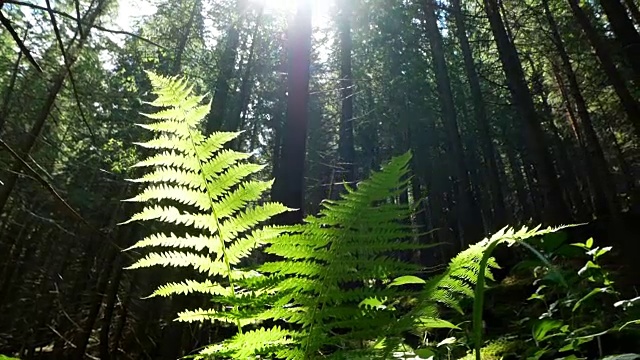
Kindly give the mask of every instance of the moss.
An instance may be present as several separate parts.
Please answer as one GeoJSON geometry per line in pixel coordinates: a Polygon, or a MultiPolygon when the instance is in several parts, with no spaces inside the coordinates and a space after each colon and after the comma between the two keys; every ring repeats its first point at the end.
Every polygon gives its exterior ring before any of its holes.
{"type": "MultiPolygon", "coordinates": [[[[488,342],[481,350],[481,358],[484,360],[500,360],[513,357],[518,359],[517,355],[522,353],[525,349],[525,345],[521,340],[505,338],[501,338],[488,342]]],[[[470,352],[464,357],[460,360],[475,360],[475,355],[473,352],[470,352]]]]}

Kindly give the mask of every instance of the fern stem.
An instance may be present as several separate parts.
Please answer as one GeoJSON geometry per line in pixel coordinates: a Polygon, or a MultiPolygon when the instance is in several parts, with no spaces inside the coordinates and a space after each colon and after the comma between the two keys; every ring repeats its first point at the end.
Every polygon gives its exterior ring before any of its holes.
{"type": "MultiPolygon", "coordinates": [[[[236,297],[234,282],[232,278],[231,265],[227,254],[226,247],[219,219],[217,215],[208,185],[207,179],[202,166],[202,162],[198,154],[197,148],[190,128],[189,130],[189,137],[195,156],[198,160],[198,165],[203,182],[208,196],[207,196],[211,210],[211,212],[221,245],[221,250],[227,271],[229,284],[231,295],[235,300],[236,297]]],[[[242,326],[240,320],[236,318],[236,325],[237,325],[239,334],[242,334],[242,326]]]]}
{"type": "Polygon", "coordinates": [[[483,319],[484,292],[485,286],[485,275],[489,260],[494,249],[503,239],[498,239],[489,244],[483,253],[483,256],[480,263],[478,276],[474,293],[473,320],[472,324],[473,326],[473,336],[475,355],[476,360],[481,360],[482,335],[483,329],[482,323],[483,319]]]}

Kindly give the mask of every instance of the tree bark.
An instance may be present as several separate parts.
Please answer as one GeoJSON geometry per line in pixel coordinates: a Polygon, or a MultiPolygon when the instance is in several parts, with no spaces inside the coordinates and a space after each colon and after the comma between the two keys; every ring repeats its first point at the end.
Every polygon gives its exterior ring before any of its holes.
{"type": "Polygon", "coordinates": [[[595,209],[597,213],[610,215],[616,213],[619,207],[615,190],[615,185],[607,162],[599,140],[592,123],[587,104],[580,89],[578,80],[572,66],[570,58],[565,48],[555,19],[549,7],[548,0],[542,0],[545,14],[550,27],[552,38],[558,54],[563,71],[568,81],[569,92],[575,103],[577,109],[578,133],[583,134],[584,144],[583,148],[585,159],[588,165],[592,170],[591,180],[594,185],[595,196],[594,203],[595,209]]]}
{"type": "Polygon", "coordinates": [[[568,221],[568,211],[562,200],[562,191],[546,146],[543,131],[535,109],[533,101],[515,45],[508,37],[496,0],[484,0],[485,10],[489,18],[490,25],[497,44],[499,55],[513,101],[524,121],[522,128],[527,149],[533,163],[539,183],[543,199],[543,220],[548,223],[560,223],[568,221]]]}
{"type": "Polygon", "coordinates": [[[291,25],[288,37],[288,85],[286,121],[284,125],[278,172],[274,186],[273,200],[297,210],[283,214],[275,220],[281,224],[292,224],[300,222],[303,217],[304,191],[304,181],[309,101],[310,62],[312,27],[311,21],[312,7],[312,0],[299,0],[297,12],[291,25]]]}
{"type": "Polygon", "coordinates": [[[612,29],[623,48],[623,52],[627,58],[630,66],[634,73],[636,81],[640,81],[640,35],[636,29],[632,21],[629,17],[624,5],[618,0],[599,0],[600,3],[606,14],[612,29]]]}
{"type": "MultiPolygon", "coordinates": [[[[10,108],[11,98],[12,97],[15,84],[20,69],[20,65],[24,52],[20,51],[17,58],[13,68],[9,84],[5,90],[5,92],[1,106],[0,111],[0,136],[4,133],[6,122],[6,118],[10,108]]],[[[22,39],[23,43],[26,41],[28,34],[30,28],[28,26],[22,39]]]]}
{"type": "Polygon", "coordinates": [[[189,18],[186,25],[182,27],[183,33],[178,42],[176,49],[175,59],[173,63],[172,72],[174,74],[178,74],[181,68],[183,55],[190,36],[194,21],[197,13],[200,8],[200,0],[194,0],[192,8],[190,12],[189,18]]]}
{"type": "MultiPolygon", "coordinates": [[[[229,92],[229,82],[233,75],[240,38],[238,20],[234,20],[230,26],[227,36],[224,50],[219,61],[219,66],[212,103],[211,111],[207,117],[206,130],[206,134],[221,130],[225,120],[225,115],[227,108],[227,103],[229,92]]],[[[236,5],[236,13],[237,19],[241,17],[247,4],[247,0],[237,0],[236,5]]]]}
{"type": "Polygon", "coordinates": [[[636,136],[640,137],[640,106],[627,87],[624,80],[618,71],[609,51],[605,44],[596,30],[591,23],[585,12],[579,5],[577,0],[567,0],[574,16],[586,35],[598,58],[603,69],[620,100],[629,120],[633,125],[636,136]]]}
{"type": "Polygon", "coordinates": [[[355,179],[355,155],[353,125],[353,99],[352,50],[353,46],[351,30],[352,6],[352,1],[342,1],[339,18],[340,58],[340,82],[342,103],[341,106],[340,131],[338,149],[340,160],[340,167],[344,169],[343,176],[343,182],[352,183],[355,179]]]}
{"type": "MultiPolygon", "coordinates": [[[[251,43],[248,56],[246,63],[246,67],[242,76],[238,101],[238,105],[233,116],[230,117],[231,122],[224,128],[229,131],[237,131],[243,128],[246,124],[243,123],[244,118],[243,114],[245,114],[251,97],[251,81],[253,78],[253,73],[255,53],[261,39],[260,38],[259,30],[262,25],[262,21],[264,10],[264,6],[261,6],[259,11],[251,38],[251,43]]],[[[234,143],[234,147],[238,148],[239,144],[234,143]]]]}
{"type": "Polygon", "coordinates": [[[454,102],[448,70],[444,53],[443,39],[437,24],[436,6],[433,0],[424,0],[422,4],[425,17],[426,34],[431,45],[432,60],[434,65],[439,100],[443,118],[444,127],[447,134],[448,148],[451,152],[451,158],[454,163],[453,184],[457,193],[458,202],[455,216],[459,219],[466,245],[483,238],[482,218],[476,201],[473,195],[465,158],[454,102]]]}
{"type": "Polygon", "coordinates": [[[492,138],[490,124],[486,114],[486,110],[483,98],[479,77],[474,63],[473,56],[469,42],[466,29],[466,23],[459,0],[452,0],[451,4],[456,23],[456,33],[463,55],[466,74],[469,81],[469,85],[471,92],[474,113],[478,126],[484,162],[483,166],[485,175],[487,179],[493,211],[493,216],[492,223],[504,225],[506,218],[506,213],[504,200],[504,196],[501,190],[498,170],[495,157],[496,153],[492,138]]]}

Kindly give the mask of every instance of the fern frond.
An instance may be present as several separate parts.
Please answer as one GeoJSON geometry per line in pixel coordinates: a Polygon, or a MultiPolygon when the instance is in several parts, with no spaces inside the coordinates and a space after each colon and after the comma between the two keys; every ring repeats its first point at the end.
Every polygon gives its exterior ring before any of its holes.
{"type": "MultiPolygon", "coordinates": [[[[143,190],[126,201],[145,203],[145,207],[123,224],[138,221],[157,221],[170,228],[170,233],[151,234],[128,249],[150,249],[148,253],[128,268],[132,269],[156,266],[189,268],[198,273],[203,280],[188,280],[164,284],[156,289],[150,296],[167,296],[199,293],[212,296],[215,310],[192,310],[179,314],[178,321],[217,321],[235,324],[241,337],[245,325],[282,315],[280,310],[263,308],[265,299],[276,295],[269,288],[261,289],[256,287],[270,283],[254,271],[234,267],[250,256],[252,251],[272,240],[284,231],[276,227],[261,227],[272,217],[290,209],[278,203],[262,203],[262,199],[274,182],[248,179],[265,167],[247,162],[249,154],[223,148],[239,136],[240,132],[217,132],[205,137],[198,128],[210,109],[210,103],[203,102],[204,97],[192,94],[193,87],[185,80],[175,77],[164,77],[148,72],[156,98],[148,105],[155,107],[157,111],[142,115],[150,121],[138,125],[154,134],[154,138],[136,145],[156,152],[133,166],[147,173],[131,181],[141,184],[143,190]]],[[[240,358],[272,348],[277,342],[285,344],[289,333],[279,329],[256,331],[251,347],[226,347],[224,351],[239,352],[240,358]]]]}
{"type": "MultiPolygon", "coordinates": [[[[401,328],[392,311],[369,311],[359,305],[362,301],[382,294],[393,302],[409,294],[406,290],[383,285],[394,276],[415,273],[420,267],[401,261],[396,254],[401,251],[414,250],[428,246],[414,243],[408,204],[395,204],[394,197],[406,190],[407,183],[403,179],[407,176],[410,153],[393,159],[379,171],[337,200],[325,201],[319,215],[306,217],[304,224],[287,227],[288,233],[273,239],[265,251],[284,259],[260,265],[260,271],[285,280],[276,285],[276,292],[289,301],[283,310],[289,313],[282,318],[301,326],[302,342],[298,350],[301,358],[315,358],[320,352],[342,354],[341,349],[356,349],[353,344],[363,344],[377,340],[381,333],[398,335],[410,324],[403,322],[401,328]]],[[[362,352],[373,356],[376,351],[360,348],[362,352]]]]}
{"type": "Polygon", "coordinates": [[[280,355],[279,358],[293,359],[302,359],[302,357],[296,356],[288,349],[291,344],[295,344],[299,336],[295,331],[285,330],[279,327],[268,329],[262,328],[237,335],[225,343],[207,347],[199,353],[202,358],[215,357],[229,358],[227,357],[232,354],[238,359],[245,359],[256,355],[268,355],[276,353],[280,355]]]}
{"type": "Polygon", "coordinates": [[[169,283],[158,287],[149,297],[153,297],[158,296],[165,297],[177,294],[187,295],[193,293],[200,293],[212,295],[216,295],[229,296],[231,292],[230,289],[208,280],[201,282],[193,280],[187,280],[180,283],[169,283]]]}
{"type": "Polygon", "coordinates": [[[184,249],[189,248],[198,251],[200,251],[206,248],[210,249],[210,253],[220,253],[220,243],[218,239],[214,237],[210,237],[202,235],[196,236],[192,236],[188,234],[184,236],[177,236],[173,233],[168,234],[157,233],[159,234],[153,234],[139,241],[135,244],[124,250],[126,251],[134,249],[138,249],[148,247],[161,247],[180,248],[184,249]]]}

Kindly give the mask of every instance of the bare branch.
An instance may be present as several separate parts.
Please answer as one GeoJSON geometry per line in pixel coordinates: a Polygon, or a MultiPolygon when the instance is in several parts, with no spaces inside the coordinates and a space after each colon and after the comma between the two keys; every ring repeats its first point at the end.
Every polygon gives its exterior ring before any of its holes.
{"type": "Polygon", "coordinates": [[[0,23],[7,29],[18,46],[22,52],[31,64],[36,68],[38,72],[43,72],[42,69],[35,60],[28,49],[24,44],[22,40],[17,33],[13,27],[10,21],[6,18],[2,12],[0,12],[0,23]]]}
{"type": "MultiPolygon", "coordinates": [[[[50,0],[45,0],[47,7],[47,11],[49,14],[53,28],[60,50],[62,54],[64,63],[67,68],[69,78],[72,88],[75,100],[82,120],[88,130],[93,144],[96,145],[96,142],[94,134],[90,126],[87,121],[79,98],[77,89],[73,74],[70,67],[70,63],[62,40],[54,13],[54,11],[50,4],[50,0]]],[[[80,23],[78,21],[78,33],[82,36],[82,31],[80,27],[80,23]]]]}
{"type": "MultiPolygon", "coordinates": [[[[143,37],[137,34],[129,32],[122,30],[118,30],[106,28],[98,25],[93,25],[93,28],[97,30],[114,34],[125,35],[130,36],[134,38],[142,41],[162,49],[167,49],[166,47],[159,44],[153,41],[143,37]]],[[[16,0],[5,0],[5,3],[28,7],[44,11],[48,11],[46,7],[41,6],[34,4],[16,0]]],[[[76,21],[76,17],[64,12],[55,9],[52,11],[56,14],[71,20],[76,21]]],[[[82,23],[86,23],[83,20],[82,23]]]]}
{"type": "Polygon", "coordinates": [[[51,184],[50,184],[31,167],[25,160],[21,158],[19,154],[14,151],[4,140],[0,139],[0,145],[9,151],[12,156],[19,162],[20,162],[27,171],[29,173],[44,187],[53,195],[56,200],[62,204],[70,213],[84,224],[90,227],[90,224],[74,209],[61,197],[51,184]]]}

